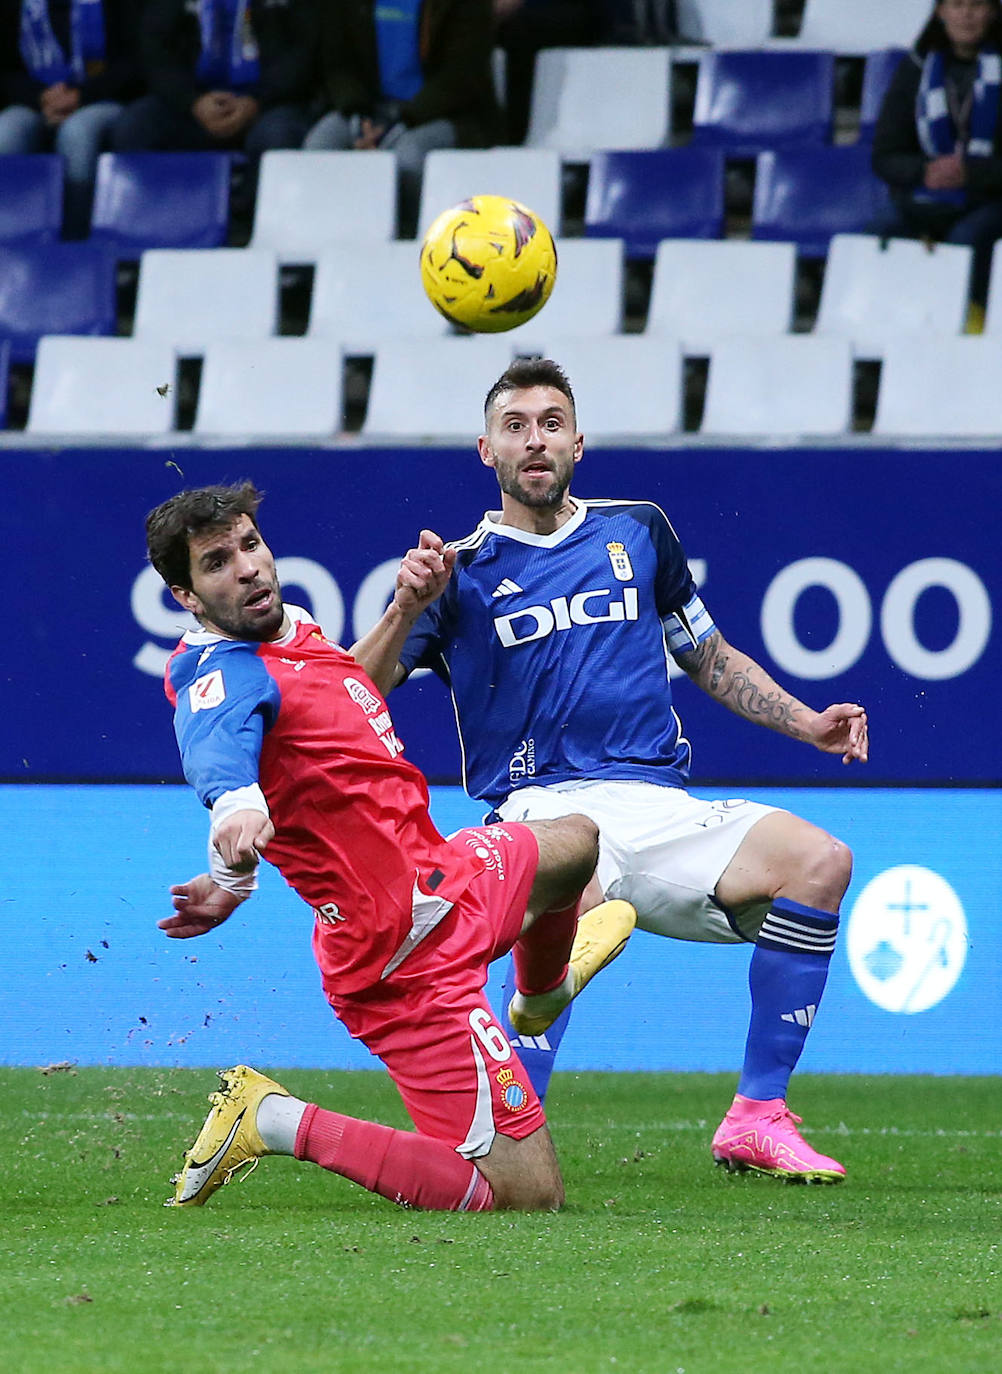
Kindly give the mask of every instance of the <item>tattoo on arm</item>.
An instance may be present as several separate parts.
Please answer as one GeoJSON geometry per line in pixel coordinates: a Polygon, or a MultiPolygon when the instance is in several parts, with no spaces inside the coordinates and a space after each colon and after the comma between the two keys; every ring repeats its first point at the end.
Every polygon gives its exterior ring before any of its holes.
{"type": "Polygon", "coordinates": [[[740,716],[796,738],[804,736],[798,718],[804,708],[798,701],[783,690],[749,657],[732,649],[718,630],[689,651],[676,655],[677,661],[691,679],[706,692],[740,716]]]}

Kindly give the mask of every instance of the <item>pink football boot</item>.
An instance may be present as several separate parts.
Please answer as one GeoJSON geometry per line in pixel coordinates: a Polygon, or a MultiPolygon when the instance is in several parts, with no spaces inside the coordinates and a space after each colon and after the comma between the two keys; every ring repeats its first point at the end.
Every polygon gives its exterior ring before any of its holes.
{"type": "Polygon", "coordinates": [[[796,1128],[802,1119],[790,1112],[783,1098],[760,1101],[737,1095],[713,1137],[712,1150],[714,1161],[733,1172],[754,1171],[793,1182],[837,1183],[843,1179],[846,1171],[840,1163],[815,1151],[804,1139],[796,1128]]]}

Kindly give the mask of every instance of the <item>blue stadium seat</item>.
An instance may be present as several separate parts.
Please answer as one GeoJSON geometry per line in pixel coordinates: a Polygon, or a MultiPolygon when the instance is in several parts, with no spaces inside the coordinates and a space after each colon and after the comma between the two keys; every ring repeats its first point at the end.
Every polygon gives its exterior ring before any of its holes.
{"type": "Polygon", "coordinates": [[[9,340],[0,338],[0,430],[6,427],[8,400],[10,353],[11,349],[9,340]]]}
{"type": "Polygon", "coordinates": [[[767,149],[799,143],[823,144],[831,140],[834,116],[834,83],[835,59],[832,53],[735,50],[710,51],[701,57],[696,92],[692,146],[722,148],[729,157],[751,159],[767,149]]]}
{"type": "Polygon", "coordinates": [[[906,50],[899,48],[876,49],[868,54],[864,61],[860,107],[859,141],[868,144],[872,141],[875,127],[885,92],[902,58],[907,56],[906,50]]]}
{"type": "Polygon", "coordinates": [[[589,236],[610,236],[624,239],[629,259],[653,259],[660,239],[672,237],[695,238],[721,238],[724,225],[724,154],[717,148],[688,148],[599,152],[591,156],[584,229],[589,236]]]}
{"type": "Polygon", "coordinates": [[[91,231],[92,239],[110,244],[121,258],[137,259],[146,248],[210,248],[225,244],[228,232],[230,179],[232,160],[230,153],[202,152],[187,153],[146,152],[142,153],[104,153],[99,157],[91,231]]]}
{"type": "Polygon", "coordinates": [[[54,240],[60,238],[63,208],[63,159],[57,154],[0,154],[0,242],[9,242],[30,237],[34,242],[54,240]]]}
{"type": "Polygon", "coordinates": [[[0,336],[11,340],[11,362],[33,362],[38,339],[46,334],[112,335],[116,329],[116,265],[113,256],[102,245],[82,242],[0,244],[0,336]]]}
{"type": "Polygon", "coordinates": [[[869,146],[855,144],[846,146],[799,147],[761,153],[757,160],[752,217],[752,239],[793,241],[802,257],[825,258],[833,234],[865,232],[877,213],[886,204],[887,189],[871,170],[869,146]]]}

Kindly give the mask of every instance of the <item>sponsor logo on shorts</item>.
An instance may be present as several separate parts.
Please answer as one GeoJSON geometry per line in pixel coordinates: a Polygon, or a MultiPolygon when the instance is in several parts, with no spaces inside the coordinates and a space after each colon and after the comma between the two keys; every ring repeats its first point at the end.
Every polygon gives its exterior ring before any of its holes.
{"type": "Polygon", "coordinates": [[[496,839],[513,842],[513,836],[498,824],[477,831],[466,836],[465,843],[472,849],[487,871],[495,872],[499,881],[504,881],[506,876],[504,858],[496,839]]]}
{"type": "Polygon", "coordinates": [[[513,1113],[517,1113],[523,1110],[529,1103],[529,1094],[524,1084],[519,1081],[512,1070],[508,1068],[503,1068],[496,1075],[496,1080],[502,1090],[502,1100],[506,1108],[513,1113]]]}

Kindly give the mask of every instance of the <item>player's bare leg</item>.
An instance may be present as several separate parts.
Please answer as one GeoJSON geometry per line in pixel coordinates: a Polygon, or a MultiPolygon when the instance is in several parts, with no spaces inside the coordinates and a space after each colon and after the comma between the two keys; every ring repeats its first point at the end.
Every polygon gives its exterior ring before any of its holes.
{"type": "Polygon", "coordinates": [[[536,1037],[545,1032],[590,980],[622,951],[636,923],[636,912],[627,902],[617,901],[596,906],[583,921],[579,921],[580,893],[592,878],[598,855],[598,832],[593,822],[578,814],[551,820],[530,823],[539,845],[539,865],[520,939],[513,948],[516,990],[506,1010],[510,1023],[520,1036],[536,1037]]]}
{"type": "Polygon", "coordinates": [[[768,901],[770,907],[759,930],[749,971],[752,1011],[742,1071],[735,1099],[713,1138],[713,1158],[731,1170],[751,1170],[794,1181],[839,1182],[846,1172],[840,1163],[813,1150],[796,1129],[800,1119],[787,1110],[787,1085],[821,1000],[837,932],[839,907],[851,876],[851,853],[844,844],[802,819],[783,811],[765,816],[750,829],[717,884],[714,897],[736,917],[768,901]]]}

